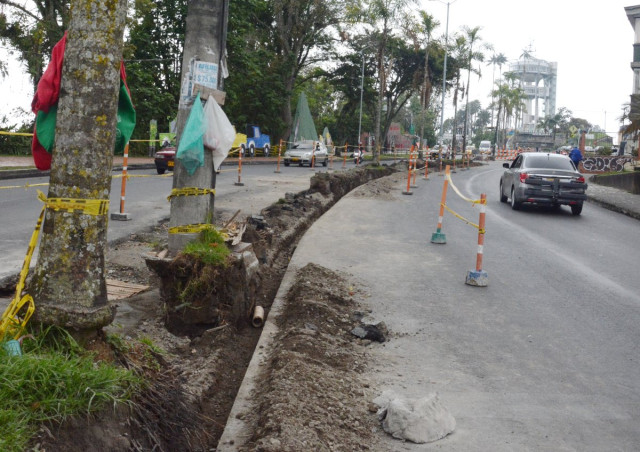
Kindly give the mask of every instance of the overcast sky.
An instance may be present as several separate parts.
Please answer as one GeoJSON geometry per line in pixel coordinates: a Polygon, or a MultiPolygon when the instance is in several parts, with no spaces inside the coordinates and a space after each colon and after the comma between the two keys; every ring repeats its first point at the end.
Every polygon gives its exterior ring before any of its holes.
{"type": "MultiPolygon", "coordinates": [[[[633,1],[611,0],[538,0],[527,2],[519,0],[455,0],[449,7],[449,36],[461,30],[462,26],[481,27],[480,36],[484,42],[489,43],[494,47],[494,52],[487,52],[487,61],[494,53],[503,53],[509,61],[517,60],[526,48],[530,46],[534,57],[558,64],[556,108],[565,107],[573,112],[573,116],[583,118],[613,134],[617,133],[622,104],[628,102],[632,90],[633,74],[630,65],[633,58],[634,32],[623,7],[640,4],[640,0],[633,1]]],[[[472,76],[470,88],[470,100],[479,99],[485,109],[489,106],[492,81],[492,67],[484,65],[481,79],[472,76]]],[[[435,37],[443,36],[445,32],[447,4],[445,0],[418,0],[420,7],[434,16],[441,24],[436,31],[435,37]]]]}
{"type": "MultiPolygon", "coordinates": [[[[503,53],[510,61],[517,60],[525,49],[531,47],[534,57],[558,64],[557,97],[556,106],[569,108],[573,114],[603,128],[613,135],[618,131],[622,104],[629,101],[632,88],[633,74],[630,66],[633,56],[634,34],[623,7],[640,4],[621,0],[537,0],[529,2],[518,0],[455,0],[449,6],[449,36],[460,31],[462,26],[481,27],[480,36],[483,41],[492,45],[495,53],[503,53]]],[[[13,107],[21,107],[28,111],[33,94],[27,77],[10,77],[0,80],[0,92],[4,101],[0,107],[3,114],[13,107]]],[[[484,108],[489,106],[492,81],[492,67],[484,65],[481,79],[472,76],[469,98],[480,100],[484,108]]],[[[442,23],[435,31],[435,37],[442,37],[445,32],[447,6],[445,0],[418,0],[420,9],[425,9],[442,23]]],[[[23,73],[17,63],[11,63],[10,74],[23,73]]],[[[7,53],[1,48],[0,54],[4,59],[7,53]]],[[[445,104],[450,105],[448,97],[445,104]]]]}

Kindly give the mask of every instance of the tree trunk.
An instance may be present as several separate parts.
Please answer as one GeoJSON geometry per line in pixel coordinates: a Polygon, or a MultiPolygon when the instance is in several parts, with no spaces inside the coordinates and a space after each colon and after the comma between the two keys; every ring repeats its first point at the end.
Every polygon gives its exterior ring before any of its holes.
{"type": "MultiPolygon", "coordinates": [[[[57,123],[48,197],[88,200],[108,200],[110,195],[112,159],[116,135],[119,77],[127,2],[123,0],[112,3],[97,2],[89,0],[72,0],[72,17],[69,28],[63,65],[57,123]]],[[[107,233],[108,211],[97,215],[91,215],[79,210],[70,212],[48,208],[46,214],[39,257],[33,279],[33,295],[36,301],[35,320],[47,325],[57,325],[85,331],[98,329],[112,322],[116,308],[108,306],[104,270],[107,233]]]]}

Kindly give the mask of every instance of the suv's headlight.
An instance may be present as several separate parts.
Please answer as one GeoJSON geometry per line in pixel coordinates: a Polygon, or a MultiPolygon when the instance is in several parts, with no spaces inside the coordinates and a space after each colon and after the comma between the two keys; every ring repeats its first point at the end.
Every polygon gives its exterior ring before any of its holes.
{"type": "Polygon", "coordinates": [[[312,154],[311,152],[305,152],[303,156],[305,158],[310,158],[312,154]]]}

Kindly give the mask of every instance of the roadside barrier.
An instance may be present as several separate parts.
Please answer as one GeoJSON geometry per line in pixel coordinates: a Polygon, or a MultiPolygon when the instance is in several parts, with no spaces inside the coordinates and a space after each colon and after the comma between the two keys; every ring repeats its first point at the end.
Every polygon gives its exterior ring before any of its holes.
{"type": "Polygon", "coordinates": [[[442,225],[445,209],[457,218],[470,225],[478,229],[478,244],[475,270],[467,272],[465,283],[469,285],[481,287],[487,286],[488,282],[488,274],[482,270],[482,261],[484,244],[485,224],[486,194],[481,194],[480,200],[475,200],[465,197],[457,188],[453,183],[450,174],[450,167],[447,165],[445,173],[445,177],[441,199],[438,221],[437,231],[432,234],[431,242],[438,244],[446,244],[446,237],[442,230],[442,225]],[[478,224],[473,223],[452,210],[446,204],[446,198],[447,190],[449,183],[456,194],[462,199],[474,205],[480,204],[480,212],[478,224]]]}
{"type": "Polygon", "coordinates": [[[345,148],[343,154],[343,160],[342,169],[346,169],[346,162],[348,151],[348,143],[345,143],[345,148]]]}
{"type": "Polygon", "coordinates": [[[412,145],[413,151],[413,188],[417,188],[416,182],[417,172],[417,166],[418,154],[417,147],[413,146],[412,145]]]}
{"type": "Polygon", "coordinates": [[[312,148],[312,153],[311,157],[310,170],[315,170],[315,155],[316,145],[316,141],[313,141],[312,148]]]}
{"type": "MultiPolygon", "coordinates": [[[[407,186],[406,190],[402,192],[402,194],[407,195],[412,195],[411,188],[412,167],[412,161],[411,156],[413,155],[410,153],[408,164],[407,186]]],[[[413,145],[411,150],[412,152],[413,150],[413,145]]]]}
{"type": "Polygon", "coordinates": [[[233,185],[240,186],[244,186],[244,182],[243,184],[241,180],[242,166],[242,162],[243,154],[244,153],[240,152],[238,154],[238,181],[233,185]]]}
{"type": "Polygon", "coordinates": [[[441,244],[446,244],[446,235],[442,231],[442,226],[444,215],[444,208],[446,204],[446,200],[449,177],[450,168],[448,164],[445,169],[446,176],[444,180],[439,213],[437,226],[437,230],[432,234],[431,241],[432,243],[441,244]]]}
{"type": "Polygon", "coordinates": [[[475,271],[471,271],[467,272],[465,283],[469,285],[478,286],[487,286],[487,273],[482,270],[483,256],[485,225],[486,194],[482,193],[480,201],[480,210],[478,226],[478,245],[475,271]]]}
{"type": "Polygon", "coordinates": [[[424,180],[428,180],[428,171],[429,155],[430,151],[428,146],[427,146],[424,154],[425,166],[425,172],[423,178],[424,180]]]}
{"type": "Polygon", "coordinates": [[[113,220],[123,221],[127,221],[131,219],[128,213],[125,213],[124,209],[125,203],[125,199],[127,176],[128,153],[129,151],[129,143],[127,143],[124,150],[122,170],[122,174],[120,203],[120,209],[119,213],[112,213],[110,217],[113,220]]]}
{"type": "Polygon", "coordinates": [[[273,172],[277,173],[281,173],[280,168],[281,155],[281,151],[283,144],[283,140],[281,139],[279,143],[278,150],[277,166],[275,171],[273,172]]]}

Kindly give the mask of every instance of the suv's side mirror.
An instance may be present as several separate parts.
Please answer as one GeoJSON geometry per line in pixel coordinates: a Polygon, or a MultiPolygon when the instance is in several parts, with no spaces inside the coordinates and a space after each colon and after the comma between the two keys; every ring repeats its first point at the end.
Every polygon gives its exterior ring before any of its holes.
{"type": "Polygon", "coordinates": [[[508,163],[503,163],[502,167],[503,165],[503,167],[508,169],[509,167],[510,169],[510,164],[508,163]]]}

